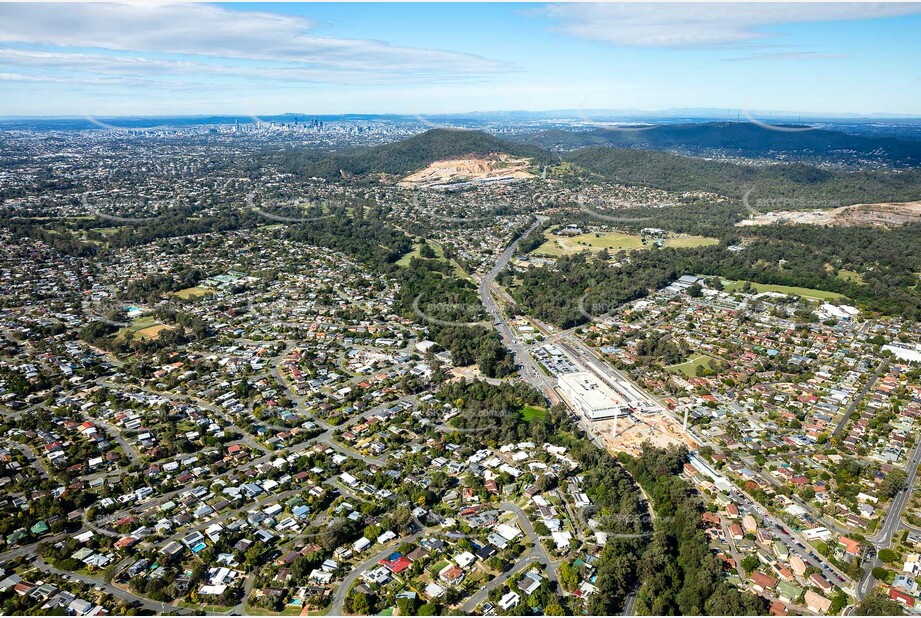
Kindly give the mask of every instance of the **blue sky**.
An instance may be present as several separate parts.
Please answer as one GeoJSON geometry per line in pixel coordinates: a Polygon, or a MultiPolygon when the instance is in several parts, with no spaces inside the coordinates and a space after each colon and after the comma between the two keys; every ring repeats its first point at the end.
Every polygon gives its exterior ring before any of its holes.
{"type": "Polygon", "coordinates": [[[501,110],[714,108],[768,112],[921,114],[921,4],[695,4],[424,4],[153,4],[0,4],[0,115],[55,115],[349,113],[434,113],[501,110]]]}

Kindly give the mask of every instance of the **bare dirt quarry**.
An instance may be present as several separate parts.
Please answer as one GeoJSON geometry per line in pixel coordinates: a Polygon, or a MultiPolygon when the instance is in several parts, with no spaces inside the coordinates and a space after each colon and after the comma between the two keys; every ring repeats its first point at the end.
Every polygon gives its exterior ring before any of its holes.
{"type": "Polygon", "coordinates": [[[534,177],[528,170],[530,163],[527,159],[517,159],[504,154],[495,154],[484,157],[475,157],[437,161],[403,179],[399,184],[408,187],[434,187],[458,183],[523,179],[534,177]]]}
{"type": "Polygon", "coordinates": [[[859,204],[823,210],[799,211],[780,211],[761,214],[739,222],[737,226],[754,226],[776,224],[805,224],[831,226],[875,226],[886,227],[921,222],[921,201],[893,203],[859,204]]]}

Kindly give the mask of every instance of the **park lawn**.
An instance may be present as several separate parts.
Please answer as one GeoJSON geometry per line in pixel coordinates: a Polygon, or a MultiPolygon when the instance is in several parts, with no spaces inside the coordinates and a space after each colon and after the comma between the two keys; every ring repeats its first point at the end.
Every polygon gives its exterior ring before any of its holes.
{"type": "Polygon", "coordinates": [[[105,244],[109,236],[115,234],[124,228],[121,226],[117,227],[106,227],[94,228],[83,230],[73,230],[72,235],[82,241],[100,246],[105,244]],[[88,237],[88,232],[98,232],[103,236],[103,240],[92,239],[91,241],[88,237]]]}
{"type": "Polygon", "coordinates": [[[157,324],[146,328],[135,331],[135,339],[141,340],[148,339],[153,340],[159,338],[161,332],[169,328],[168,326],[161,324],[157,324]]]}
{"type": "Polygon", "coordinates": [[[195,287],[185,288],[174,293],[175,296],[182,299],[188,299],[201,297],[209,295],[213,293],[212,291],[205,288],[199,287],[195,287]]]}
{"type": "Polygon", "coordinates": [[[150,315],[135,318],[132,322],[130,328],[134,331],[141,330],[155,325],[159,323],[154,316],[150,315]]]}
{"type": "MultiPolygon", "coordinates": [[[[759,293],[772,292],[790,295],[794,295],[817,300],[839,300],[845,298],[842,294],[821,290],[800,287],[769,284],[762,284],[752,282],[751,287],[759,293]]],[[[730,281],[722,280],[724,292],[732,292],[741,290],[746,282],[744,281],[730,281]]]]}
{"type": "Polygon", "coordinates": [[[547,415],[547,411],[544,409],[530,406],[526,406],[522,408],[521,413],[523,420],[528,421],[535,420],[533,419],[544,420],[547,415]]]}
{"type": "MultiPolygon", "coordinates": [[[[397,261],[397,265],[407,267],[413,258],[420,257],[420,254],[422,243],[414,243],[411,251],[404,255],[397,261]]],[[[428,241],[429,246],[433,249],[437,259],[444,259],[444,252],[442,247],[436,243],[428,241]]]]}
{"type": "MultiPolygon", "coordinates": [[[[109,227],[91,228],[84,231],[86,232],[97,232],[106,237],[114,234],[123,229],[123,226],[118,226],[114,227],[109,227]]],[[[81,238],[86,238],[85,234],[80,234],[81,238]]]]}
{"type": "Polygon", "coordinates": [[[155,339],[159,337],[159,333],[164,329],[168,327],[158,322],[154,316],[142,316],[133,320],[130,326],[121,329],[116,336],[116,340],[124,340],[128,334],[133,334],[135,339],[155,339]]]}
{"type": "Polygon", "coordinates": [[[708,367],[709,360],[716,360],[711,357],[706,355],[698,355],[682,363],[668,366],[664,368],[671,373],[679,373],[683,375],[687,378],[692,378],[697,376],[696,372],[698,367],[708,367]]]}
{"type": "MultiPolygon", "coordinates": [[[[396,263],[399,266],[408,267],[413,258],[420,257],[421,243],[414,243],[411,251],[403,255],[396,263]]],[[[453,265],[455,274],[458,278],[465,279],[472,281],[471,277],[466,273],[453,258],[449,261],[453,265]]],[[[427,242],[434,251],[436,255],[435,259],[446,260],[443,248],[438,244],[432,241],[427,242]]]]}
{"type": "Polygon", "coordinates": [[[532,253],[536,254],[548,255],[556,257],[580,252],[585,250],[598,251],[605,249],[616,252],[622,249],[627,250],[641,249],[644,245],[640,236],[619,232],[609,232],[601,234],[589,233],[566,237],[553,235],[549,229],[543,234],[547,240],[532,253]]]}
{"type": "MultiPolygon", "coordinates": [[[[616,252],[621,250],[630,251],[650,248],[653,244],[650,240],[645,243],[640,235],[621,232],[588,233],[566,237],[553,235],[548,229],[544,234],[546,241],[532,252],[536,254],[548,255],[556,257],[586,250],[599,251],[606,249],[612,252],[616,252]]],[[[700,236],[682,236],[664,240],[665,247],[682,248],[691,248],[719,244],[719,239],[700,236]]]]}
{"type": "Polygon", "coordinates": [[[454,266],[454,272],[457,277],[461,279],[465,279],[471,282],[475,282],[472,278],[456,261],[452,259],[451,262],[454,266]]]}
{"type": "Polygon", "coordinates": [[[414,258],[420,257],[420,253],[421,245],[415,242],[411,251],[403,255],[396,263],[398,266],[407,267],[414,258]]]}

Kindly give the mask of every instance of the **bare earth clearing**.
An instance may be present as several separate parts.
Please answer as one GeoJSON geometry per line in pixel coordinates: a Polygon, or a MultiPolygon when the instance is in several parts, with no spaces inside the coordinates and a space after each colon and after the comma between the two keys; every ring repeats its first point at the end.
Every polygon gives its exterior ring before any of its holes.
{"type": "Polygon", "coordinates": [[[504,154],[496,154],[481,158],[468,158],[437,161],[403,179],[399,184],[408,187],[432,187],[463,182],[474,182],[524,179],[534,177],[527,169],[530,163],[527,159],[516,159],[504,154]]]}
{"type": "Polygon", "coordinates": [[[910,223],[921,222],[921,200],[916,202],[894,203],[858,204],[824,210],[800,211],[785,211],[771,212],[741,221],[736,225],[745,226],[779,224],[802,224],[840,226],[855,226],[859,225],[882,226],[904,225],[910,223]]]}
{"type": "Polygon", "coordinates": [[[683,444],[694,450],[700,447],[683,432],[681,425],[668,415],[630,414],[620,418],[616,422],[612,419],[597,421],[593,423],[608,449],[615,452],[623,452],[636,456],[641,454],[647,442],[658,448],[666,448],[670,446],[683,444]]]}

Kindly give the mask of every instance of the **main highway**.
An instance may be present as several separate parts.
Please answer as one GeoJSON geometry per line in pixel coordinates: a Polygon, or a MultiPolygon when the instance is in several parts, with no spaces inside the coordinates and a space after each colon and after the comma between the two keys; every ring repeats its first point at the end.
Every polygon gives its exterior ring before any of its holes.
{"type": "Polygon", "coordinates": [[[524,345],[517,339],[497,303],[493,295],[496,276],[506,267],[517,248],[521,239],[543,224],[546,218],[538,217],[536,222],[515,240],[507,246],[492,269],[482,278],[479,284],[479,292],[481,300],[492,319],[493,323],[506,347],[512,352],[516,364],[520,367],[523,377],[540,391],[553,403],[559,402],[559,397],[554,389],[555,384],[537,365],[527,352],[524,345]]]}

